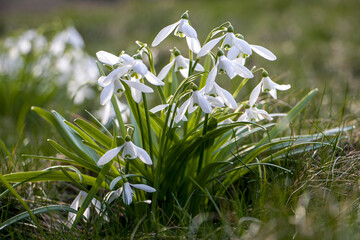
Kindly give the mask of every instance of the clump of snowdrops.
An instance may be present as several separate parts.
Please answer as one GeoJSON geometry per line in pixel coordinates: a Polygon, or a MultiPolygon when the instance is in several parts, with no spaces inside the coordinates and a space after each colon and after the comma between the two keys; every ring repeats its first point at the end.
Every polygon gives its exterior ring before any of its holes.
{"type": "MultiPolygon", "coordinates": [[[[313,149],[323,146],[327,142],[315,143],[322,135],[293,136],[276,138],[300,112],[315,94],[317,90],[312,91],[287,113],[267,113],[262,96],[269,94],[272,100],[267,105],[274,104],[278,93],[289,89],[290,85],[277,83],[271,80],[271,71],[248,65],[248,59],[255,53],[270,61],[276,60],[276,56],[267,48],[250,43],[228,22],[213,29],[201,45],[186,11],[179,21],[164,28],[157,34],[151,45],[137,41],[138,50],[133,53],[122,52],[118,55],[102,51],[97,52],[97,65],[101,76],[97,81],[101,90],[100,103],[104,108],[102,122],[89,113],[91,120],[75,119],[75,124],[68,121],[55,111],[49,112],[36,106],[32,108],[56,128],[67,145],[62,145],[49,138],[48,142],[64,157],[23,155],[30,158],[54,160],[63,163],[40,171],[8,174],[3,177],[7,182],[70,181],[80,192],[70,206],[54,205],[38,209],[36,213],[57,210],[69,211],[66,225],[74,227],[83,219],[89,219],[91,206],[104,222],[112,221],[111,208],[121,209],[122,217],[144,212],[133,210],[145,207],[150,220],[159,224],[166,221],[162,216],[181,217],[184,211],[194,216],[201,212],[218,211],[216,199],[223,196],[227,189],[248,173],[259,174],[267,167],[277,168],[281,171],[289,171],[276,164],[279,159],[301,153],[311,144],[313,149]],[[169,51],[170,62],[164,66],[155,66],[152,49],[164,41],[171,41],[171,33],[186,40],[189,52],[181,52],[175,47],[169,51]],[[233,89],[225,89],[218,80],[221,74],[238,85],[233,89]],[[239,99],[238,95],[249,80],[256,86],[251,92],[242,93],[249,98],[239,99]],[[257,141],[251,141],[250,135],[256,135],[257,141]]],[[[329,136],[337,131],[322,133],[329,136]]],[[[2,228],[12,223],[10,219],[2,228]]]]}

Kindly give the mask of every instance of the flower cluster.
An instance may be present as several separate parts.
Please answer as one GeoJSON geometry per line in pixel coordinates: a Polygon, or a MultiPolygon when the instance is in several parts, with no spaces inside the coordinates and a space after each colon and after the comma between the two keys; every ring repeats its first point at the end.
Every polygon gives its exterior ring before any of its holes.
{"type": "MultiPolygon", "coordinates": [[[[276,60],[276,56],[269,50],[261,46],[248,43],[241,34],[235,33],[233,27],[229,22],[213,30],[202,47],[196,32],[189,20],[189,16],[187,12],[182,15],[180,20],[162,29],[151,43],[153,47],[157,46],[173,32],[175,36],[185,38],[190,51],[188,57],[183,56],[177,48],[172,49],[170,61],[156,74],[153,56],[148,45],[137,41],[139,48],[137,52],[131,56],[123,51],[119,56],[103,51],[96,52],[100,69],[103,75],[98,80],[98,84],[102,89],[100,97],[100,104],[106,106],[107,111],[106,116],[110,116],[111,105],[118,114],[111,114],[117,118],[121,132],[117,142],[117,146],[105,152],[96,163],[99,167],[117,162],[119,176],[112,179],[110,186],[111,191],[104,200],[109,204],[122,195],[123,204],[130,205],[136,195],[135,188],[150,193],[156,192],[159,184],[156,179],[152,182],[155,188],[149,186],[143,183],[143,179],[131,179],[131,163],[136,159],[147,165],[152,165],[154,160],[158,168],[159,151],[166,148],[168,134],[166,130],[173,131],[183,131],[185,137],[186,130],[178,130],[182,123],[186,129],[188,121],[197,124],[203,119],[205,129],[208,117],[221,112],[232,112],[231,117],[226,117],[218,124],[230,124],[236,121],[245,122],[249,124],[265,119],[272,120],[271,116],[263,109],[258,109],[256,105],[261,92],[269,93],[273,98],[277,99],[277,90],[283,91],[289,89],[291,85],[280,85],[271,80],[266,70],[246,67],[247,60],[254,52],[266,59],[272,61],[276,60]],[[237,77],[247,79],[254,79],[257,71],[262,71],[262,78],[251,93],[247,104],[238,104],[236,99],[242,84],[232,93],[220,86],[217,80],[219,74],[227,75],[231,79],[237,77]],[[123,124],[125,118],[120,113],[119,106],[118,93],[125,94],[134,121],[130,120],[132,125],[137,125],[141,131],[149,131],[146,140],[142,132],[141,141],[133,141],[133,127],[123,124]],[[163,135],[154,140],[159,140],[159,149],[156,153],[152,152],[153,143],[150,122],[152,118],[163,129],[163,135]],[[155,87],[159,93],[162,103],[149,110],[146,95],[154,92],[155,87]],[[200,64],[202,58],[207,58],[210,64],[200,64]],[[144,123],[141,119],[146,119],[146,128],[144,123]],[[211,51],[218,45],[216,52],[211,51]],[[194,81],[201,76],[200,82],[194,81]],[[142,61],[146,55],[148,61],[142,61]],[[109,70],[106,75],[103,68],[109,70]],[[134,144],[142,144],[142,148],[134,144]],[[145,84],[150,82],[150,86],[145,84]],[[156,116],[160,113],[160,118],[156,116]],[[114,191],[115,186],[119,186],[114,191]]],[[[140,173],[146,173],[145,169],[140,173]]]]}

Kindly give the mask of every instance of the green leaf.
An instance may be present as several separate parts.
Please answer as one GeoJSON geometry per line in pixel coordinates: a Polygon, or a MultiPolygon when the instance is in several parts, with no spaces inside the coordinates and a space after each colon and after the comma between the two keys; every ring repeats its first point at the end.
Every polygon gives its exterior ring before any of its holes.
{"type": "MultiPolygon", "coordinates": [[[[66,177],[62,171],[30,171],[28,172],[21,172],[8,174],[4,175],[4,178],[9,182],[24,182],[29,181],[33,182],[48,181],[70,181],[67,176],[66,177]]],[[[89,185],[94,185],[96,181],[96,178],[83,174],[82,175],[83,179],[83,183],[89,185]]],[[[68,172],[69,175],[74,179],[79,182],[80,181],[79,177],[76,173],[72,172],[68,172]]],[[[108,185],[104,182],[101,187],[108,188],[108,185]]]]}
{"type": "MultiPolygon", "coordinates": [[[[31,218],[32,219],[39,230],[45,236],[46,236],[33,213],[32,213],[30,209],[26,203],[21,197],[12,187],[8,182],[8,181],[6,178],[6,176],[3,176],[0,172],[0,181],[20,202],[27,211],[27,213],[31,218]]],[[[6,226],[7,225],[1,224],[0,226],[0,230],[6,226]]]]}
{"type": "MultiPolygon", "coordinates": [[[[104,146],[108,148],[111,147],[112,140],[113,139],[102,132],[93,125],[84,120],[80,119],[75,119],[74,122],[86,133],[91,137],[104,146]]],[[[88,139],[84,139],[86,140],[89,142],[91,142],[87,140],[88,139]]]]}
{"type": "Polygon", "coordinates": [[[67,206],[63,205],[48,205],[50,206],[41,207],[34,209],[28,211],[30,212],[24,212],[17,215],[5,221],[0,224],[0,231],[10,225],[15,223],[32,215],[34,215],[51,212],[58,211],[65,211],[70,212],[77,213],[77,211],[67,206]]]}

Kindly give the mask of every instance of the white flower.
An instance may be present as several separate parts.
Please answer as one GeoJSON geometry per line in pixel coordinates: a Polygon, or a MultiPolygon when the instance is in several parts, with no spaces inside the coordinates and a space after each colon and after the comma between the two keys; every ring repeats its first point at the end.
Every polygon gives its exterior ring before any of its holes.
{"type": "Polygon", "coordinates": [[[120,146],[110,150],[105,153],[99,160],[97,164],[99,166],[107,164],[110,161],[116,156],[120,153],[121,149],[122,151],[123,149],[122,156],[125,159],[133,159],[138,158],[144,163],[148,165],[152,165],[152,161],[150,157],[147,152],[143,149],[139,147],[138,147],[133,143],[130,141],[125,141],[125,143],[120,146]]]}
{"type": "Polygon", "coordinates": [[[205,90],[204,88],[202,89],[193,91],[191,97],[184,102],[181,106],[175,118],[175,122],[178,122],[183,119],[184,116],[187,110],[189,114],[190,114],[196,110],[199,105],[200,107],[203,112],[208,114],[212,112],[212,107],[224,107],[224,106],[223,102],[216,98],[205,94],[205,90]]]}
{"type": "Polygon", "coordinates": [[[239,55],[244,54],[248,56],[252,54],[252,50],[264,58],[268,60],[272,61],[276,60],[276,56],[269,50],[261,46],[257,45],[252,45],[243,40],[241,35],[235,35],[234,30],[232,26],[229,26],[227,32],[227,33],[220,37],[211,40],[202,47],[198,54],[198,58],[207,54],[223,39],[222,47],[229,51],[228,52],[227,57],[232,60],[236,59],[239,55]]]}
{"type": "MultiPolygon", "coordinates": [[[[75,210],[78,210],[82,205],[88,194],[86,192],[82,191],[79,192],[79,193],[72,203],[70,207],[71,208],[75,210]]],[[[103,212],[104,206],[102,206],[101,202],[94,198],[93,198],[91,202],[91,203],[95,208],[96,212],[99,214],[103,212]]],[[[68,221],[67,225],[70,226],[72,225],[75,220],[77,214],[70,212],[69,211],[68,217],[68,221]]],[[[83,216],[87,219],[89,219],[90,215],[90,207],[91,206],[87,207],[83,214],[83,216]]],[[[109,221],[108,217],[105,214],[104,219],[107,221],[109,221]]]]}
{"type": "Polygon", "coordinates": [[[246,108],[245,112],[240,116],[239,121],[248,121],[255,122],[259,121],[263,119],[272,120],[272,117],[264,110],[258,109],[254,106],[253,106],[249,108],[246,108]]]}
{"type": "Polygon", "coordinates": [[[220,72],[225,72],[228,76],[231,79],[238,75],[244,78],[253,78],[254,76],[251,71],[237,61],[233,61],[229,59],[225,56],[221,50],[217,51],[219,57],[217,63],[215,64],[213,68],[208,75],[206,82],[206,86],[205,91],[208,92],[213,88],[213,83],[215,83],[215,79],[217,74],[218,68],[220,72]]]}
{"type": "MultiPolygon", "coordinates": [[[[154,113],[161,111],[165,109],[170,105],[168,104],[161,104],[157,106],[151,109],[150,108],[150,112],[154,113]]],[[[184,114],[181,118],[179,117],[177,117],[180,111],[180,109],[178,106],[175,113],[175,120],[174,118],[175,123],[177,123],[181,121],[186,121],[188,120],[184,114]]],[[[169,118],[170,119],[172,119],[174,111],[175,105],[174,103],[171,108],[171,112],[169,118]]],[[[168,121],[168,126],[171,127],[170,125],[171,121],[168,121]]]]}
{"type": "MultiPolygon", "coordinates": [[[[189,74],[189,59],[182,56],[179,51],[176,50],[175,53],[175,59],[173,60],[162,69],[158,75],[159,80],[163,80],[167,75],[172,67],[175,65],[175,69],[176,73],[178,70],[182,75],[185,78],[187,78],[189,74]]],[[[204,71],[204,70],[203,66],[198,63],[197,63],[194,70],[197,71],[204,71]]]]}
{"type": "Polygon", "coordinates": [[[130,188],[133,187],[142,190],[146,192],[150,192],[151,193],[156,191],[157,190],[147,185],[143,184],[131,184],[127,182],[125,182],[123,187],[122,194],[123,201],[126,205],[130,205],[132,203],[132,199],[134,195],[134,193],[132,189],[130,188]]]}
{"type": "MultiPolygon", "coordinates": [[[[104,88],[101,93],[100,98],[100,105],[104,105],[111,101],[110,100],[113,94],[117,92],[120,88],[123,92],[125,89],[121,82],[119,80],[121,76],[128,72],[129,68],[130,67],[124,66],[113,70],[107,77],[101,76],[98,80],[98,84],[104,88]]],[[[135,102],[139,103],[141,100],[141,93],[153,93],[153,89],[139,82],[139,80],[135,78],[131,78],[131,80],[127,80],[122,78],[121,81],[127,84],[131,89],[132,95],[135,102]]]]}
{"type": "MultiPolygon", "coordinates": [[[[284,85],[280,85],[272,81],[266,72],[263,72],[263,77],[259,84],[255,87],[251,94],[252,97],[249,98],[256,99],[257,99],[260,93],[260,89],[263,92],[267,92],[275,99],[277,99],[277,92],[276,90],[284,91],[290,89],[291,85],[290,84],[284,85]]],[[[254,104],[256,100],[255,101],[253,100],[254,104]]]]}
{"type": "MultiPolygon", "coordinates": [[[[235,109],[237,108],[237,104],[234,98],[231,93],[230,93],[226,90],[222,88],[215,82],[213,84],[213,88],[208,92],[206,93],[210,94],[214,93],[215,94],[219,97],[216,98],[218,99],[223,103],[229,107],[233,109],[235,109]]],[[[204,88],[205,90],[208,89],[206,86],[204,88]]],[[[208,84],[207,82],[206,84],[208,84]]]]}
{"type": "MultiPolygon", "coordinates": [[[[111,120],[115,118],[116,118],[116,116],[114,108],[110,100],[108,103],[107,103],[96,112],[96,115],[100,117],[101,118],[101,122],[104,126],[105,125],[111,120]]],[[[130,111],[128,105],[124,104],[118,100],[116,96],[115,97],[115,98],[119,107],[120,113],[121,111],[121,116],[124,123],[128,122],[128,119],[130,115],[130,111]]],[[[117,124],[118,124],[116,119],[115,119],[117,124]]]]}
{"type": "Polygon", "coordinates": [[[182,15],[182,19],[177,22],[166,27],[161,30],[157,35],[152,43],[153,48],[154,47],[161,43],[169,34],[175,30],[174,34],[179,37],[185,37],[188,45],[191,51],[195,53],[199,52],[201,48],[200,43],[197,37],[197,34],[195,30],[189,23],[188,17],[188,13],[187,12],[182,15]]]}
{"type": "MultiPolygon", "coordinates": [[[[220,37],[211,40],[202,47],[198,54],[198,58],[207,54],[223,39],[224,39],[222,45],[225,49],[229,50],[230,56],[238,56],[240,54],[238,53],[243,53],[247,55],[251,55],[252,53],[250,45],[245,41],[235,36],[233,27],[231,25],[228,29],[227,33],[220,37]]],[[[235,57],[234,58],[231,59],[235,59],[235,57]]]]}

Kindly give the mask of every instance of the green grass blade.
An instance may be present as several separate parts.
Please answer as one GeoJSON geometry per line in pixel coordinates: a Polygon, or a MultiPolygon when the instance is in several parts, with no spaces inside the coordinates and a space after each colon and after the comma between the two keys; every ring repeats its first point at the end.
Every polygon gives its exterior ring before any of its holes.
{"type": "Polygon", "coordinates": [[[8,226],[17,222],[30,216],[45,213],[57,211],[65,211],[70,212],[77,213],[77,211],[67,206],[61,205],[48,205],[50,206],[41,207],[34,209],[27,211],[29,212],[24,212],[17,215],[5,221],[0,224],[0,231],[8,226]]]}

